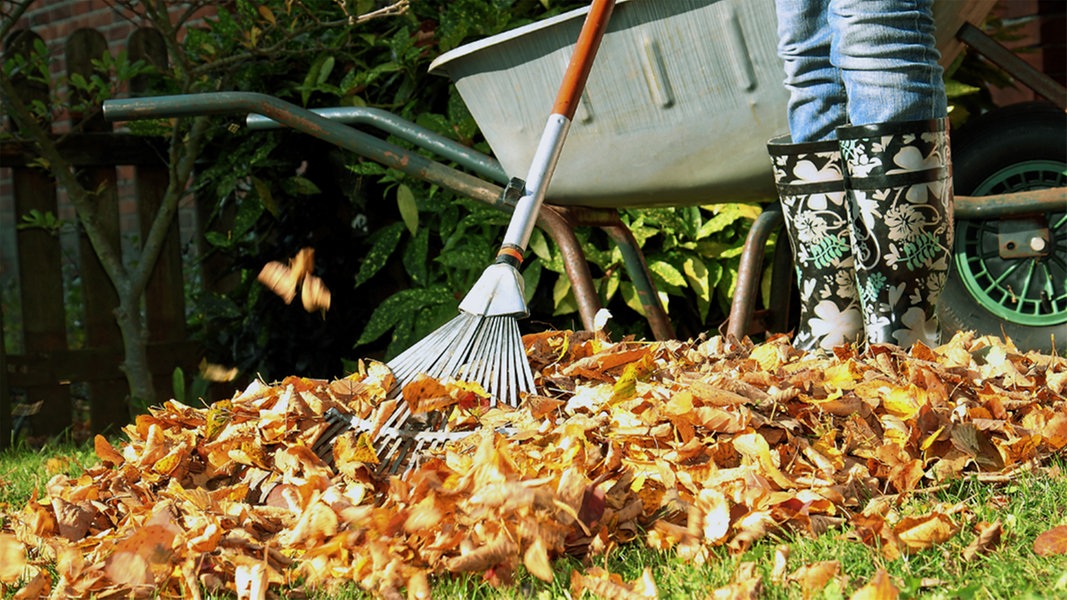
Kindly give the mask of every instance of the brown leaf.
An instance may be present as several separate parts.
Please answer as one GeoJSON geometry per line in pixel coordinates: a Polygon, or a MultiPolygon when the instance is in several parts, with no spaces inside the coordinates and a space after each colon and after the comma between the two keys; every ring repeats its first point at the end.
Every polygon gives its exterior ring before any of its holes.
{"type": "Polygon", "coordinates": [[[965,561],[970,562],[980,554],[987,554],[993,550],[1000,542],[1002,530],[1001,520],[998,520],[992,523],[983,523],[978,525],[978,534],[974,540],[964,549],[962,556],[965,561]]]}
{"type": "Polygon", "coordinates": [[[300,277],[289,267],[278,261],[272,261],[264,265],[257,277],[259,282],[283,299],[286,304],[290,304],[295,297],[300,277]]]}
{"type": "Polygon", "coordinates": [[[101,435],[97,434],[94,438],[94,449],[98,458],[106,464],[112,466],[116,466],[121,465],[124,461],[123,456],[115,450],[108,440],[101,435]]]}
{"type": "Polygon", "coordinates": [[[1067,554],[1067,525],[1059,525],[1048,530],[1037,536],[1034,542],[1033,548],[1035,553],[1040,556],[1050,556],[1067,554]]]}
{"type": "Polygon", "coordinates": [[[531,574],[545,581],[550,582],[554,580],[554,575],[549,558],[546,545],[543,539],[537,537],[528,547],[524,554],[523,561],[526,568],[531,574]]]}
{"type": "Polygon", "coordinates": [[[892,582],[890,577],[884,569],[879,569],[870,582],[857,590],[850,596],[850,600],[897,600],[899,597],[899,591],[892,582]]]}
{"type": "Polygon", "coordinates": [[[939,512],[935,512],[930,514],[916,517],[905,517],[900,520],[893,529],[896,535],[906,548],[913,551],[922,550],[944,542],[951,538],[956,533],[957,528],[948,515],[939,512]]]}
{"type": "Polygon", "coordinates": [[[52,506],[55,513],[60,535],[71,541],[80,541],[88,531],[93,519],[98,512],[88,501],[76,504],[68,502],[60,498],[52,498],[52,506]]]}
{"type": "Polygon", "coordinates": [[[13,600],[37,600],[48,597],[51,586],[51,577],[47,571],[35,567],[31,567],[31,573],[24,585],[13,595],[13,600]]]}
{"type": "Polygon", "coordinates": [[[320,310],[324,311],[329,310],[331,303],[331,293],[319,276],[309,275],[304,280],[301,289],[302,302],[304,307],[307,312],[314,312],[320,310]]]}
{"type": "Polygon", "coordinates": [[[955,447],[969,455],[983,468],[991,470],[999,470],[1004,468],[1004,461],[1000,453],[990,440],[989,434],[976,428],[973,423],[960,423],[952,427],[951,434],[951,441],[955,447]]]}
{"type": "Polygon", "coordinates": [[[502,535],[495,540],[466,554],[453,557],[447,562],[446,567],[450,572],[465,572],[482,571],[510,560],[517,554],[519,548],[506,536],[502,535]]]}
{"type": "Polygon", "coordinates": [[[762,577],[756,562],[746,561],[739,564],[729,584],[712,591],[709,597],[713,600],[754,600],[759,598],[763,587],[762,577]]]}
{"type": "Polygon", "coordinates": [[[1059,450],[1067,446],[1067,414],[1061,412],[1050,419],[1044,429],[1042,433],[1047,440],[1050,447],[1054,450],[1059,450]]]}

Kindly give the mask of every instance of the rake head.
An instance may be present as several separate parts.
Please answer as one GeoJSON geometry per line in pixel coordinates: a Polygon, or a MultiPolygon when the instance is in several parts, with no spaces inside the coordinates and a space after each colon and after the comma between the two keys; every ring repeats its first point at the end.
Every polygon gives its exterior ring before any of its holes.
{"type": "MultiPolygon", "coordinates": [[[[454,378],[478,383],[491,397],[491,404],[505,403],[517,407],[522,392],[533,392],[534,381],[516,319],[529,315],[523,295],[523,280],[513,264],[499,261],[487,267],[460,305],[460,314],[387,363],[397,381],[389,395],[402,399],[403,387],[423,373],[438,380],[454,378]]],[[[424,422],[413,421],[410,405],[401,401],[398,407],[378,432],[372,443],[386,472],[396,474],[427,448],[441,445],[460,434],[447,431],[447,414],[430,413],[424,422]]],[[[342,416],[331,420],[332,425],[315,444],[321,458],[328,460],[333,439],[347,428],[373,432],[370,422],[342,416]]]]}
{"type": "MultiPolygon", "coordinates": [[[[517,407],[522,392],[533,392],[534,380],[525,351],[516,317],[512,315],[489,316],[461,311],[459,315],[412,346],[387,364],[396,378],[391,394],[401,398],[403,387],[423,373],[437,379],[455,378],[478,383],[491,397],[491,404],[504,403],[517,407]]],[[[437,412],[429,413],[424,420],[414,420],[410,405],[401,401],[396,410],[379,430],[372,442],[380,461],[378,471],[387,474],[401,474],[413,467],[421,453],[443,446],[446,442],[464,437],[471,432],[447,432],[447,414],[437,412]]],[[[350,428],[371,434],[375,429],[372,423],[331,409],[325,415],[330,425],[315,444],[315,451],[326,463],[332,459],[332,443],[337,436],[350,428]]],[[[495,294],[497,298],[512,302],[505,294],[495,294]]]]}

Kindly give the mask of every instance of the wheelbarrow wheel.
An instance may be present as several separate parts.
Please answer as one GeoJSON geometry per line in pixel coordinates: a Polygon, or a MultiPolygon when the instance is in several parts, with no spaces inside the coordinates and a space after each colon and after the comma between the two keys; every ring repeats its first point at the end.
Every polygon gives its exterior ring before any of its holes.
{"type": "MultiPolygon", "coordinates": [[[[1011,339],[1021,350],[1067,350],[1067,207],[1062,211],[1006,219],[956,220],[951,271],[940,301],[940,316],[945,340],[959,330],[974,330],[981,334],[1003,335],[1011,339]]],[[[1063,111],[1044,103],[1027,103],[998,109],[980,116],[953,137],[954,192],[959,195],[980,196],[1066,186],[1067,182],[1067,116],[1063,111]]]]}

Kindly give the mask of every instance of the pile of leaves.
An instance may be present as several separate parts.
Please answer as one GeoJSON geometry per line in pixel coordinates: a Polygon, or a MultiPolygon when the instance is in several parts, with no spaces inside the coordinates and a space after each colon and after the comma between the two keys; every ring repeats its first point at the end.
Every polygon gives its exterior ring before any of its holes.
{"type": "MultiPolygon", "coordinates": [[[[543,580],[553,580],[553,561],[562,555],[597,556],[623,544],[643,543],[695,562],[710,560],[719,545],[738,553],[769,533],[790,530],[815,534],[839,526],[891,559],[935,545],[967,528],[978,533],[968,553],[989,552],[999,536],[999,525],[977,522],[965,506],[933,506],[927,514],[901,515],[896,509],[903,496],[970,473],[1004,477],[1019,469],[1036,467],[1067,445],[1067,359],[1015,350],[1009,343],[962,334],[939,348],[874,346],[862,354],[843,347],[829,358],[799,353],[782,337],[757,345],[713,339],[684,342],[610,342],[601,334],[562,331],[528,335],[524,340],[540,386],[519,408],[495,407],[479,389],[463,382],[418,380],[405,388],[406,399],[420,409],[451,410],[451,429],[473,433],[429,455],[402,477],[377,474],[371,436],[347,432],[334,443],[333,465],[322,462],[311,448],[327,425],[321,416],[331,406],[382,423],[397,404],[385,397],[393,377],[382,364],[368,363],[344,380],[320,381],[291,377],[272,385],[257,382],[231,399],[198,409],[170,400],[125,429],[130,440],[118,448],[97,437],[98,464],[76,478],[58,474],[16,514],[5,515],[0,540],[0,582],[17,597],[188,597],[224,591],[253,599],[298,586],[328,590],[351,581],[381,597],[428,598],[433,577],[472,572],[493,583],[508,584],[520,567],[543,580]]],[[[648,573],[634,582],[595,567],[571,575],[572,592],[612,598],[656,597],[656,584],[648,573]]],[[[788,555],[778,553],[775,574],[813,588],[837,575],[830,563],[788,568],[788,555]]],[[[752,597],[763,583],[753,564],[742,563],[729,586],[708,592],[710,597],[752,597]]],[[[853,597],[895,598],[892,580],[881,571],[853,597]]]]}

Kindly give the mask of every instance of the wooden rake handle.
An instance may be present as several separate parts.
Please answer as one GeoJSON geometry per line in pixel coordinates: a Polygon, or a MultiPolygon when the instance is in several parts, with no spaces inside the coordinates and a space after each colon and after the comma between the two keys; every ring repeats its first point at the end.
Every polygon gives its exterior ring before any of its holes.
{"type": "Polygon", "coordinates": [[[572,121],[589,74],[615,4],[615,0],[594,0],[584,23],[555,102],[553,106],[553,113],[562,115],[572,121]]]}

